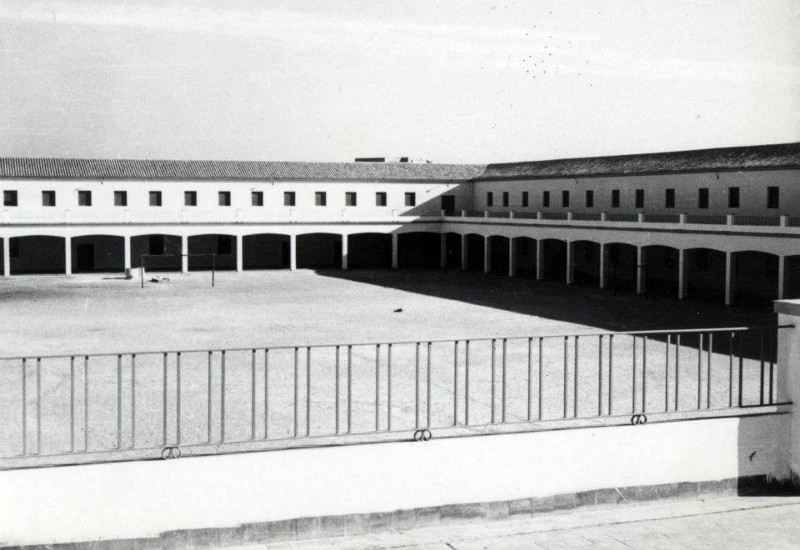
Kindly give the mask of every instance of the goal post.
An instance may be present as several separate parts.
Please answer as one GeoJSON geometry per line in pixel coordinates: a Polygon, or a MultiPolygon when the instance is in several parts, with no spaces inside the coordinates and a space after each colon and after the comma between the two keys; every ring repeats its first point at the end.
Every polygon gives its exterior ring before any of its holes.
{"type": "Polygon", "coordinates": [[[217,260],[218,253],[192,253],[190,254],[170,253],[164,254],[144,254],[140,255],[140,280],[141,288],[144,288],[145,272],[147,267],[156,268],[161,267],[165,267],[166,261],[171,258],[177,258],[182,262],[183,258],[202,257],[211,259],[211,265],[210,269],[211,275],[211,286],[215,287],[215,280],[217,260]]]}

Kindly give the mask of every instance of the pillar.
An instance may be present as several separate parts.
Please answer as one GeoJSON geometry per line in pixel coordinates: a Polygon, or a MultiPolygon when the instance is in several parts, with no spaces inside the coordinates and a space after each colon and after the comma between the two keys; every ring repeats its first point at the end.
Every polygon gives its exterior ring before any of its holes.
{"type": "Polygon", "coordinates": [[[565,283],[569,285],[573,284],[574,280],[574,263],[573,259],[574,253],[574,244],[570,241],[566,241],[566,268],[565,283]]]}
{"type": "Polygon", "coordinates": [[[686,299],[688,294],[687,281],[687,254],[685,249],[679,249],[678,254],[678,299],[686,299]]]}
{"type": "Polygon", "coordinates": [[[349,235],[343,234],[341,238],[342,239],[341,254],[341,269],[346,270],[348,269],[348,253],[349,235]]]}
{"type": "Polygon", "coordinates": [[[778,259],[778,278],[777,299],[781,300],[785,298],[785,256],[779,254],[778,259]]]}
{"type": "Polygon", "coordinates": [[[599,243],[599,289],[605,289],[607,285],[606,268],[606,261],[607,251],[605,243],[599,243]]]}
{"type": "Polygon", "coordinates": [[[445,269],[447,266],[447,257],[446,238],[446,234],[442,233],[440,236],[440,268],[445,269]]]}
{"type": "Polygon", "coordinates": [[[461,271],[468,271],[468,242],[467,235],[461,235],[461,271]]]}
{"type": "Polygon", "coordinates": [[[731,305],[734,303],[735,295],[735,258],[732,252],[726,252],[725,257],[725,305],[731,305]]]}
{"type": "Polygon", "coordinates": [[[491,269],[491,242],[489,237],[485,235],[484,240],[484,270],[483,268],[484,273],[489,273],[491,269]]]}
{"type": "Polygon", "coordinates": [[[398,236],[395,232],[391,236],[391,266],[394,270],[398,268],[398,236]]]}
{"type": "Polygon", "coordinates": [[[2,249],[3,257],[3,276],[6,277],[10,276],[10,237],[4,237],[2,240],[3,251],[2,249]]]}
{"type": "Polygon", "coordinates": [[[123,237],[124,247],[124,268],[127,270],[131,268],[131,237],[127,235],[123,237]]]}
{"type": "MultiPolygon", "coordinates": [[[[777,358],[776,381],[774,399],[774,403],[800,402],[800,371],[796,367],[800,361],[800,307],[791,301],[779,301],[774,304],[774,310],[778,315],[777,321],[779,326],[786,326],[777,331],[777,358]]],[[[790,410],[790,426],[783,441],[784,460],[789,461],[786,465],[793,475],[800,475],[800,410],[794,405],[790,410]]]]}
{"type": "Polygon", "coordinates": [[[188,242],[188,236],[184,235],[185,236],[181,236],[181,273],[188,273],[189,269],[189,259],[188,255],[189,251],[188,242]]]}
{"type": "Polygon", "coordinates": [[[511,236],[509,239],[509,257],[508,261],[509,271],[509,277],[514,277],[516,274],[516,250],[517,240],[511,236]]]}
{"type": "Polygon", "coordinates": [[[645,292],[646,278],[646,270],[645,266],[646,260],[644,247],[640,246],[637,246],[636,273],[636,290],[637,294],[642,294],[645,292]]]}
{"type": "Polygon", "coordinates": [[[236,267],[236,272],[243,272],[243,235],[236,235],[235,240],[236,267]]]}
{"type": "Polygon", "coordinates": [[[296,235],[292,234],[289,237],[289,246],[290,252],[289,250],[290,255],[289,262],[291,271],[296,271],[297,267],[297,263],[296,260],[297,256],[296,249],[296,235]]]}
{"type": "Polygon", "coordinates": [[[65,239],[65,275],[72,275],[72,261],[71,240],[71,236],[67,236],[65,239]]]}
{"type": "Polygon", "coordinates": [[[536,240],[536,280],[544,280],[544,249],[542,240],[536,240]]]}

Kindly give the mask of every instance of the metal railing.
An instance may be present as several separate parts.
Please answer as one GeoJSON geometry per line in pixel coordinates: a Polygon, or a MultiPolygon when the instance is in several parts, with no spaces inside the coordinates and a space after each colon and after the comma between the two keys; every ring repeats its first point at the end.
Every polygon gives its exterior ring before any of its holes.
{"type": "Polygon", "coordinates": [[[726,225],[727,221],[726,215],[687,214],[685,217],[686,223],[695,224],[705,224],[726,225]]]}
{"type": "Polygon", "coordinates": [[[634,213],[606,213],[606,221],[625,222],[638,222],[638,214],[634,213]]]}
{"type": "Polygon", "coordinates": [[[111,354],[0,358],[0,468],[23,467],[29,461],[49,455],[51,464],[71,463],[84,454],[93,462],[120,459],[122,451],[143,450],[136,458],[147,458],[194,448],[214,452],[223,444],[255,442],[283,442],[285,447],[314,445],[315,438],[326,437],[326,445],[354,435],[402,439],[428,431],[460,427],[483,427],[484,433],[504,424],[538,425],[537,430],[551,420],[622,416],[655,412],[717,410],[776,403],[776,352],[778,327],[734,327],[724,328],[616,333],[605,332],[564,335],[212,350],[134,352],[111,354]]]}
{"type": "Polygon", "coordinates": [[[654,214],[646,213],[643,217],[643,221],[649,223],[680,223],[680,214],[654,214]]]}
{"type": "Polygon", "coordinates": [[[571,219],[578,221],[601,221],[601,213],[574,213],[571,219]]]}
{"type": "Polygon", "coordinates": [[[780,226],[781,218],[776,216],[754,216],[732,215],[732,224],[735,225],[758,226],[780,226]]]}
{"type": "Polygon", "coordinates": [[[568,218],[568,214],[565,212],[541,212],[540,218],[544,220],[565,220],[568,218]]]}

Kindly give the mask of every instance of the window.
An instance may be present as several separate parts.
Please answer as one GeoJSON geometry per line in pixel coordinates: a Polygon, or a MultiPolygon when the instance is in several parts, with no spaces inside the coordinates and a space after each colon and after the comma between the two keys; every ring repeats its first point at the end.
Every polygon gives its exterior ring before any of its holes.
{"type": "Polygon", "coordinates": [[[9,206],[13,207],[18,206],[18,196],[16,190],[7,190],[3,192],[3,202],[4,206],[9,206]]]}
{"type": "Polygon", "coordinates": [[[162,192],[158,191],[149,191],[149,205],[158,207],[162,206],[162,192]]]}
{"type": "Polygon", "coordinates": [[[218,191],[218,200],[219,206],[231,206],[231,193],[228,191],[218,191]]]}
{"type": "Polygon", "coordinates": [[[251,191],[251,206],[260,207],[264,205],[264,199],[263,192],[259,191],[251,191]]]}
{"type": "Polygon", "coordinates": [[[698,188],[698,208],[707,209],[709,205],[709,192],[708,188],[698,188]]]}
{"type": "Polygon", "coordinates": [[[296,199],[295,192],[291,192],[287,191],[288,192],[284,192],[284,206],[294,207],[296,203],[296,199]]]}
{"type": "Polygon", "coordinates": [[[387,196],[386,192],[376,192],[376,197],[375,202],[376,206],[383,207],[387,206],[387,196]]]}
{"type": "Polygon", "coordinates": [[[345,205],[349,207],[353,207],[357,206],[357,196],[356,192],[346,192],[345,195],[345,205]]]}
{"type": "Polygon", "coordinates": [[[127,206],[127,191],[114,191],[114,206],[119,206],[123,207],[127,206]]]}
{"type": "Polygon", "coordinates": [[[550,192],[548,191],[543,191],[543,207],[549,207],[550,205],[550,192]]]}
{"type": "Polygon", "coordinates": [[[779,187],[775,186],[771,186],[767,188],[767,208],[771,209],[775,209],[779,208],[779,187]]]}
{"type": "Polygon", "coordinates": [[[412,192],[409,192],[405,193],[405,206],[407,206],[411,207],[416,206],[416,194],[412,192]]]}
{"type": "Polygon", "coordinates": [[[91,191],[80,190],[82,191],[78,191],[78,206],[92,206],[92,198],[91,191]]]}
{"type": "Polygon", "coordinates": [[[728,208],[739,208],[740,204],[740,189],[737,187],[730,187],[728,191],[728,208]]]}
{"type": "Polygon", "coordinates": [[[42,205],[46,207],[52,207],[56,206],[56,195],[55,191],[42,191],[42,205]]]}
{"type": "Polygon", "coordinates": [[[620,206],[620,191],[618,190],[612,190],[612,208],[619,208],[620,206]]]}
{"type": "Polygon", "coordinates": [[[509,192],[504,191],[502,194],[502,206],[504,207],[508,207],[509,205],[509,192]]]}
{"type": "Polygon", "coordinates": [[[586,190],[585,195],[585,206],[588,208],[593,208],[594,204],[594,194],[593,190],[586,190]]]}
{"type": "Polygon", "coordinates": [[[523,192],[522,193],[522,207],[528,207],[529,205],[529,192],[525,191],[523,192]]]}
{"type": "Polygon", "coordinates": [[[486,201],[487,207],[493,207],[493,193],[491,192],[487,192],[486,199],[486,201]]]}
{"type": "Polygon", "coordinates": [[[675,189],[670,188],[665,190],[665,208],[675,208],[675,189]]]}
{"type": "Polygon", "coordinates": [[[327,205],[327,197],[326,192],[315,192],[315,205],[317,206],[321,206],[323,207],[327,205]]]}
{"type": "Polygon", "coordinates": [[[184,191],[184,205],[187,206],[193,206],[191,207],[197,206],[197,191],[184,191]]]}
{"type": "Polygon", "coordinates": [[[644,190],[642,189],[639,189],[635,190],[635,208],[644,208],[644,190]]]}
{"type": "Polygon", "coordinates": [[[570,192],[567,190],[563,190],[562,193],[562,207],[566,208],[570,206],[570,192]]]}

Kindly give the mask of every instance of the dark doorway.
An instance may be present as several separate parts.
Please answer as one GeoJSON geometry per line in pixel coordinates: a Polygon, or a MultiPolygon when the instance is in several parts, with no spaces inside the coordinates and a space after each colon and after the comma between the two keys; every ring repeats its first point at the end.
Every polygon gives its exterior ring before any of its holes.
{"type": "Polygon", "coordinates": [[[509,239],[501,236],[492,236],[490,239],[490,245],[489,249],[490,253],[490,272],[494,274],[505,275],[509,275],[509,239]]]}
{"type": "Polygon", "coordinates": [[[11,275],[24,274],[64,274],[66,270],[65,249],[65,241],[63,237],[47,236],[26,236],[11,238],[9,243],[10,253],[10,271],[11,275]]]}
{"type": "Polygon", "coordinates": [[[296,243],[297,259],[297,268],[336,268],[341,267],[342,241],[341,243],[342,236],[337,234],[323,233],[308,234],[298,235],[296,243]]]}
{"type": "Polygon", "coordinates": [[[77,255],[77,262],[75,268],[75,272],[89,272],[94,271],[95,267],[94,259],[95,251],[94,243],[80,243],[76,245],[77,255]]]}
{"type": "Polygon", "coordinates": [[[465,237],[467,240],[467,270],[471,271],[484,272],[484,237],[477,234],[470,234],[465,237]]]}
{"type": "Polygon", "coordinates": [[[391,260],[392,238],[390,234],[372,233],[349,234],[348,241],[348,268],[354,269],[363,268],[391,268],[391,260]]]}
{"type": "Polygon", "coordinates": [[[284,269],[290,266],[290,239],[289,235],[273,234],[244,235],[242,244],[243,264],[242,268],[246,270],[267,269],[284,269]]]}
{"type": "Polygon", "coordinates": [[[446,261],[446,268],[451,269],[455,269],[457,270],[461,268],[461,256],[462,236],[457,233],[447,233],[445,236],[445,245],[446,249],[445,253],[446,261]]]}
{"type": "Polygon", "coordinates": [[[455,196],[451,195],[441,195],[441,210],[443,210],[446,216],[451,216],[455,215],[455,196]]]}
{"type": "Polygon", "coordinates": [[[398,237],[398,265],[402,268],[426,268],[431,269],[440,267],[441,237],[440,233],[426,232],[414,232],[412,233],[401,233],[398,237]]]}

